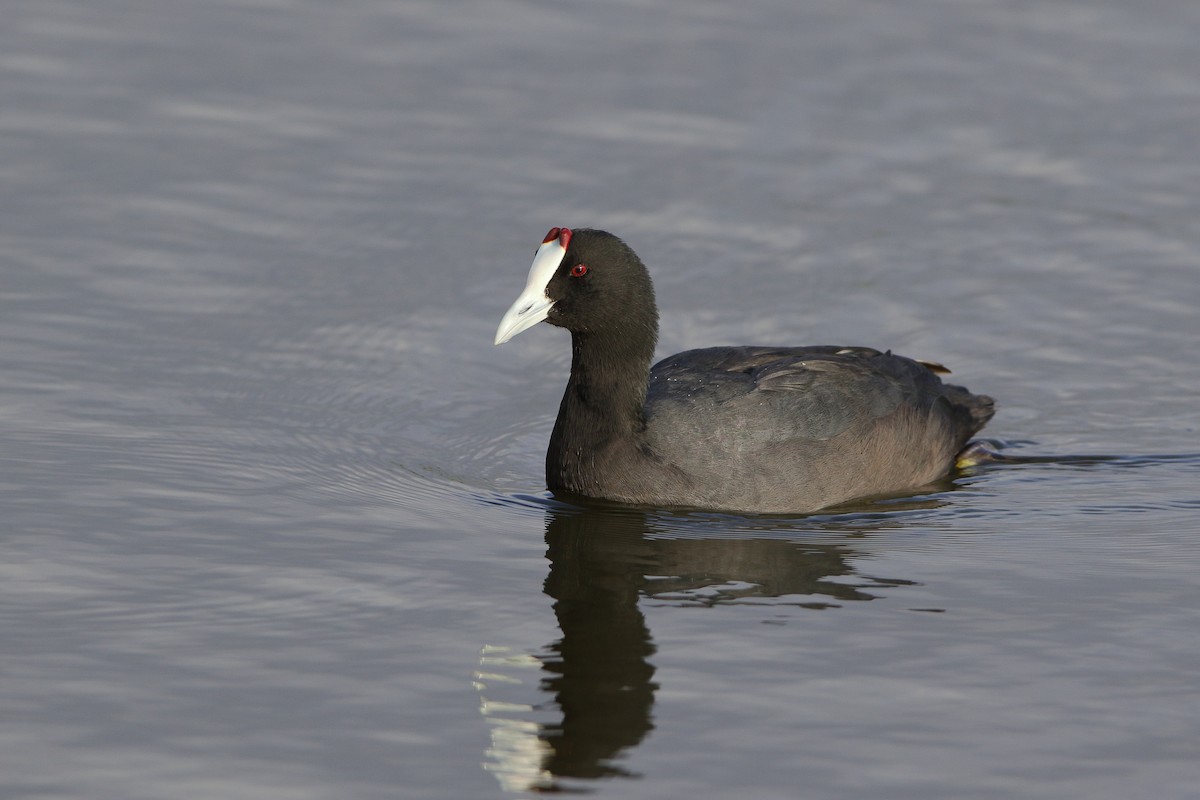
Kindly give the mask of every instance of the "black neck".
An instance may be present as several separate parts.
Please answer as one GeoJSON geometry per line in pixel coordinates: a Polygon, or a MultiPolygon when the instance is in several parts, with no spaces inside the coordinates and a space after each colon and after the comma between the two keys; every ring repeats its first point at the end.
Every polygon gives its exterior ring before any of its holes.
{"type": "Polygon", "coordinates": [[[635,447],[645,425],[644,409],[650,364],[653,353],[655,332],[651,329],[641,336],[630,336],[628,331],[618,337],[579,332],[572,332],[572,362],[570,378],[563,397],[547,456],[547,480],[551,489],[561,489],[586,494],[596,480],[595,471],[604,469],[604,456],[621,448],[635,447]]]}

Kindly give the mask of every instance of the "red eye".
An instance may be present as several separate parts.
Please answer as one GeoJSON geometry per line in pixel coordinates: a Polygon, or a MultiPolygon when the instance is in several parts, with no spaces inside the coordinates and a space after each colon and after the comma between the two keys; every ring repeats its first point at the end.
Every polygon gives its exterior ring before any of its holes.
{"type": "Polygon", "coordinates": [[[578,278],[584,276],[588,271],[588,267],[583,264],[576,264],[571,270],[570,274],[574,277],[578,278]]]}

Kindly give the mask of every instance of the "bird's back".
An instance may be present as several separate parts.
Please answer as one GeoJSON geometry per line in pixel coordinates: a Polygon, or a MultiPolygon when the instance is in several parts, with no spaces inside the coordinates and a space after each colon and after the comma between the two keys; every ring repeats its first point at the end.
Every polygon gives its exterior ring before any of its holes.
{"type": "Polygon", "coordinates": [[[728,347],[687,351],[662,360],[651,369],[647,395],[643,469],[639,479],[648,498],[683,505],[740,510],[791,512],[813,510],[860,498],[898,493],[925,486],[950,472],[956,454],[993,414],[991,399],[942,382],[933,365],[867,348],[821,346],[788,348],[728,347]]]}

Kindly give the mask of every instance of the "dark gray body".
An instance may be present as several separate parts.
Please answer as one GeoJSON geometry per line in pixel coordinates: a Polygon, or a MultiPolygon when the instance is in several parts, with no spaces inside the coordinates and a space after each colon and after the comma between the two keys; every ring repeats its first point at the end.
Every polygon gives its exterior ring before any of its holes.
{"type": "Polygon", "coordinates": [[[919,362],[869,348],[818,347],[732,347],[687,351],[662,360],[651,369],[644,404],[644,428],[621,436],[599,436],[586,448],[591,458],[570,465],[571,436],[557,428],[548,460],[548,481],[554,490],[632,503],[774,513],[804,513],[861,498],[897,494],[921,488],[950,473],[957,453],[993,413],[991,399],[942,382],[930,368],[919,362]]]}

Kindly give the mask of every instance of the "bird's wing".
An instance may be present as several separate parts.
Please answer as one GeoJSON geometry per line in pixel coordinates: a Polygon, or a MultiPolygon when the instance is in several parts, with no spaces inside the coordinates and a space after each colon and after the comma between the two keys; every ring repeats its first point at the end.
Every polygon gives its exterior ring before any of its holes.
{"type": "Polygon", "coordinates": [[[917,361],[868,348],[822,346],[789,348],[743,347],[688,351],[666,359],[652,368],[647,405],[648,416],[689,417],[697,430],[712,430],[733,425],[745,442],[778,443],[796,439],[827,440],[852,427],[873,425],[878,419],[901,410],[926,409],[942,395],[942,385],[931,369],[917,361]]]}

